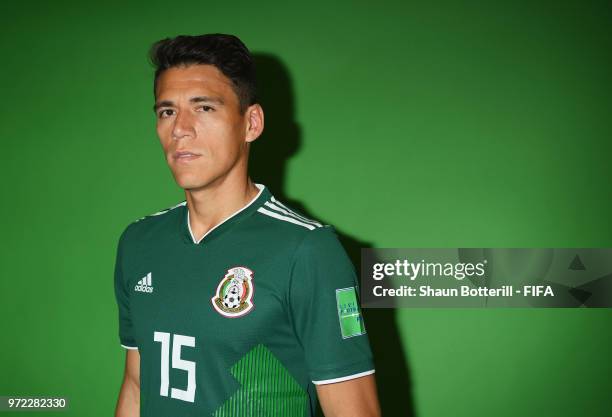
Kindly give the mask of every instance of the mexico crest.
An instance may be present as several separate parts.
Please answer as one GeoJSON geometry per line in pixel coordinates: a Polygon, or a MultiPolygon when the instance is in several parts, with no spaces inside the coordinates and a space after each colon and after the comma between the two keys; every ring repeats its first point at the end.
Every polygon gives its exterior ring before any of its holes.
{"type": "Polygon", "coordinates": [[[211,299],[212,305],[218,313],[226,317],[233,318],[242,316],[248,313],[254,307],[252,300],[254,290],[253,279],[253,271],[245,267],[237,266],[229,269],[217,287],[216,294],[211,299]]]}

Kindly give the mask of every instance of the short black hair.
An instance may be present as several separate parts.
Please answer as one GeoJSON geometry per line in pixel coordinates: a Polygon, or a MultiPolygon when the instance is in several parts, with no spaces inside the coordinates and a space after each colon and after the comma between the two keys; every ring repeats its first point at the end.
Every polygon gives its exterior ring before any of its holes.
{"type": "Polygon", "coordinates": [[[213,33],[193,36],[185,35],[180,35],[173,38],[165,38],[154,43],[151,48],[149,54],[150,59],[155,68],[154,87],[155,96],[157,81],[162,72],[172,67],[185,66],[193,64],[206,64],[213,65],[232,81],[233,88],[239,100],[240,112],[244,113],[248,106],[257,103],[257,92],[254,60],[249,50],[238,37],[228,34],[213,33]]]}

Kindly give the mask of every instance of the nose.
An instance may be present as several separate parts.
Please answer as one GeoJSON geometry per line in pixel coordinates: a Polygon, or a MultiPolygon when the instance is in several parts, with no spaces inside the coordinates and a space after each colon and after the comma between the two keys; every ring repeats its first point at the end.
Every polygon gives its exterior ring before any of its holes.
{"type": "Polygon", "coordinates": [[[172,131],[172,139],[180,139],[184,137],[193,137],[195,133],[191,116],[188,112],[178,112],[174,120],[174,123],[172,131]]]}

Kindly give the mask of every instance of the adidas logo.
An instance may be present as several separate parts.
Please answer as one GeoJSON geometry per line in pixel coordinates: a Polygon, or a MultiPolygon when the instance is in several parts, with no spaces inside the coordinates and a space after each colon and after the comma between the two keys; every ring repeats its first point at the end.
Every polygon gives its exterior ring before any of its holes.
{"type": "Polygon", "coordinates": [[[150,271],[145,277],[138,281],[137,285],[134,286],[135,291],[148,293],[152,293],[153,292],[152,279],[152,275],[150,271]]]}

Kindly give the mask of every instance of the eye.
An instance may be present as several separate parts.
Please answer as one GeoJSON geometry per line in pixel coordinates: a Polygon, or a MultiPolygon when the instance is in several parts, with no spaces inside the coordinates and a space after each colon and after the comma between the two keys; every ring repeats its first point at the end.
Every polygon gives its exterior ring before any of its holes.
{"type": "Polygon", "coordinates": [[[165,112],[171,112],[174,110],[170,109],[163,109],[165,110],[161,110],[158,114],[159,118],[165,118],[170,115],[165,112]]]}
{"type": "Polygon", "coordinates": [[[212,107],[207,105],[202,105],[204,106],[200,106],[199,109],[201,109],[205,112],[210,112],[216,110],[212,107]]]}

